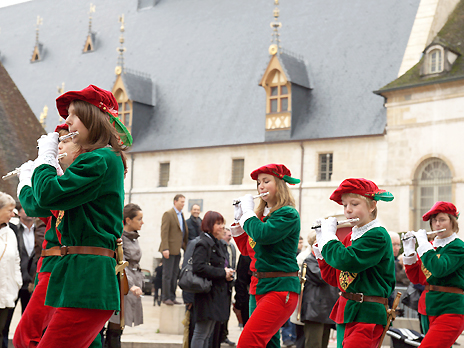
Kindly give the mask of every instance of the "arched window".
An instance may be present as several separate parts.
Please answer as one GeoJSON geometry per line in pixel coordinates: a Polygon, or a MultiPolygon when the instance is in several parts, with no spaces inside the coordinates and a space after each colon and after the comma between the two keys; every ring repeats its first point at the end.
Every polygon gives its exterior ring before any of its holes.
{"type": "Polygon", "coordinates": [[[129,131],[130,132],[131,131],[132,121],[132,101],[129,100],[126,93],[120,88],[113,94],[118,102],[119,106],[119,116],[120,120],[126,127],[129,131]]]}
{"type": "Polygon", "coordinates": [[[437,201],[452,201],[452,175],[450,169],[444,161],[438,158],[430,158],[421,163],[417,170],[416,175],[417,190],[416,191],[415,229],[423,228],[429,230],[429,223],[422,221],[422,215],[426,213],[433,205],[437,201]]]}
{"type": "Polygon", "coordinates": [[[438,49],[433,49],[433,50],[429,52],[429,73],[438,73],[443,71],[443,63],[442,50],[438,49]]]}

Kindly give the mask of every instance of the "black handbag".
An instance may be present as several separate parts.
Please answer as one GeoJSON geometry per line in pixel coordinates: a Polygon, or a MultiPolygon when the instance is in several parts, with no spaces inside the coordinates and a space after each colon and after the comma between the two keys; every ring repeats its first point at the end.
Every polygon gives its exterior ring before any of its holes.
{"type": "Polygon", "coordinates": [[[206,293],[210,291],[212,286],[212,281],[202,277],[198,276],[193,273],[192,258],[190,258],[185,266],[180,270],[178,284],[181,289],[187,292],[194,293],[206,293]]]}
{"type": "Polygon", "coordinates": [[[421,293],[418,289],[414,288],[414,284],[410,282],[407,289],[406,294],[404,297],[401,301],[404,305],[412,309],[417,311],[418,309],[418,305],[421,294],[421,293]]]}

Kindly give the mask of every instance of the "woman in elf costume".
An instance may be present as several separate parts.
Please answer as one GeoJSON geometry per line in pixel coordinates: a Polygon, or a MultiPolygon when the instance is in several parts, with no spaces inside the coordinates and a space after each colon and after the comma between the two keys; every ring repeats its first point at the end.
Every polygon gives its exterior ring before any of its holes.
{"type": "Polygon", "coordinates": [[[416,232],[410,231],[403,238],[416,237],[404,241],[405,253],[408,257],[408,264],[412,265],[415,258],[427,281],[425,299],[425,309],[429,323],[429,328],[425,337],[421,343],[421,347],[451,347],[464,329],[464,242],[455,235],[459,230],[457,219],[459,214],[453,203],[439,201],[433,206],[430,211],[423,215],[423,221],[430,221],[431,228],[435,231],[446,229],[442,232],[438,232],[432,244],[428,241],[426,231],[422,229],[416,232]],[[415,238],[418,242],[417,255],[414,251],[415,238]]]}
{"type": "Polygon", "coordinates": [[[250,317],[242,332],[237,347],[264,347],[273,338],[268,347],[280,347],[279,337],[273,336],[287,320],[293,312],[297,304],[300,287],[296,257],[300,231],[300,217],[294,206],[294,200],[286,183],[295,184],[301,182],[291,177],[291,173],[283,164],[270,164],[259,168],[251,173],[251,178],[257,181],[257,189],[259,194],[268,193],[260,199],[259,207],[254,212],[254,203],[252,195],[246,195],[240,199],[241,203],[235,206],[235,217],[236,221],[232,226],[234,239],[241,253],[252,258],[250,268],[253,273],[250,288],[250,317]]]}
{"type": "MultiPolygon", "coordinates": [[[[23,208],[29,216],[34,216],[39,217],[46,225],[46,229],[42,253],[37,266],[36,286],[26,309],[15,331],[13,343],[16,348],[27,348],[37,346],[56,308],[44,305],[46,293],[52,269],[59,259],[61,234],[56,229],[56,219],[59,213],[58,210],[46,210],[39,207],[32,193],[31,180],[34,164],[31,160],[21,166],[20,175],[20,183],[18,186],[18,196],[23,208]]],[[[60,165],[67,167],[72,163],[80,148],[69,139],[59,142],[58,149],[59,154],[65,153],[68,155],[60,160],[60,165]]],[[[60,137],[69,133],[67,124],[62,124],[57,126],[55,130],[60,137]]],[[[97,347],[101,346],[100,336],[97,336],[91,347],[97,347]]],[[[60,170],[56,170],[60,176],[64,173],[60,170]]]]}
{"type": "Polygon", "coordinates": [[[75,348],[86,348],[90,345],[113,312],[120,309],[119,293],[115,269],[114,251],[116,247],[116,240],[121,237],[123,229],[124,174],[126,169],[123,147],[131,144],[131,137],[117,118],[118,103],[110,92],[91,85],[81,91],[68,92],[57,98],[57,107],[61,116],[65,118],[71,132],[79,131],[78,135],[73,138],[73,142],[81,147],[77,157],[62,176],[57,176],[58,133],[51,133],[39,139],[39,156],[34,162],[35,168],[32,177],[32,195],[42,209],[60,210],[56,221],[57,230],[61,235],[61,256],[52,271],[46,295],[45,304],[56,308],[45,333],[37,347],[61,347],[70,341],[75,348]]]}
{"type": "Polygon", "coordinates": [[[386,311],[389,297],[395,286],[395,266],[391,239],[385,228],[381,227],[377,219],[377,200],[390,201],[394,199],[391,193],[379,189],[376,184],[369,180],[363,179],[345,179],[329,198],[343,206],[346,219],[358,218],[360,220],[353,223],[352,232],[341,242],[336,238],[337,222],[333,217],[321,221],[321,228],[316,229],[318,245],[314,249],[321,271],[322,277],[328,284],[338,287],[341,291],[340,296],[333,309],[330,318],[337,323],[337,346],[347,348],[373,348],[377,346],[387,321],[386,311]]]}

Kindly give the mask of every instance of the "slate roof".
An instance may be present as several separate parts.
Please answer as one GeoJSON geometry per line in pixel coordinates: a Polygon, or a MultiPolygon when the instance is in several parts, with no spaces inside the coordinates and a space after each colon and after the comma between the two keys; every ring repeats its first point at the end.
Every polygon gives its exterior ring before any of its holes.
{"type": "Polygon", "coordinates": [[[284,51],[279,54],[279,60],[285,73],[290,83],[299,85],[306,88],[311,89],[310,80],[308,73],[307,64],[302,57],[297,57],[284,51]]]}
{"type": "MultiPolygon", "coordinates": [[[[81,54],[88,32],[88,3],[72,0],[36,0],[0,9],[1,36],[0,48],[5,66],[38,117],[45,103],[50,108],[46,131],[52,131],[59,118],[52,118],[57,89],[64,81],[66,90],[82,89],[91,83],[110,90],[115,80],[114,68],[117,61],[116,48],[120,45],[118,15],[125,14],[125,66],[151,75],[156,91],[156,105],[144,132],[137,135],[132,148],[135,152],[256,143],[265,142],[265,91],[258,83],[270,58],[268,52],[272,30],[269,25],[275,5],[273,0],[238,0],[234,1],[202,0],[161,0],[152,8],[137,10],[137,1],[117,0],[93,0],[97,10],[93,15],[92,31],[96,33],[96,52],[81,54]],[[43,62],[29,63],[35,41],[35,26],[37,14],[43,18],[39,40],[44,46],[43,62]]],[[[310,83],[311,87],[307,118],[298,121],[298,128],[291,131],[291,140],[330,138],[384,134],[386,114],[382,99],[371,92],[396,78],[404,53],[420,0],[373,1],[369,0],[342,0],[326,1],[306,0],[281,2],[279,20],[283,25],[280,30],[282,47],[303,57],[311,73],[294,75],[292,61],[284,61],[284,66],[295,83],[303,85],[310,83]]]]}
{"type": "MultiPolygon", "coordinates": [[[[0,167],[0,176],[2,176],[18,167],[23,163],[30,159],[35,159],[37,155],[37,140],[44,132],[42,127],[18,89],[1,63],[0,64],[0,167]]],[[[0,179],[0,190],[9,194],[16,198],[16,189],[18,182],[17,177],[6,181],[0,179]]]]}
{"type": "Polygon", "coordinates": [[[440,83],[457,80],[464,79],[464,0],[461,0],[451,14],[443,27],[424,51],[432,45],[439,44],[458,54],[458,57],[454,63],[450,71],[445,71],[437,75],[429,76],[420,74],[421,67],[425,59],[425,55],[423,55],[420,61],[403,75],[375,92],[379,94],[384,92],[413,87],[430,84],[440,83]]]}

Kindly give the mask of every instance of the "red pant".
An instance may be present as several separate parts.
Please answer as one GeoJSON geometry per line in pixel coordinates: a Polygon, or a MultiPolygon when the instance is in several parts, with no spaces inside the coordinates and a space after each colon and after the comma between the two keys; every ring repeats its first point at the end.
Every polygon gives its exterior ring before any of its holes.
{"type": "Polygon", "coordinates": [[[439,316],[429,316],[429,329],[420,346],[421,348],[434,347],[445,347],[443,348],[451,347],[464,329],[464,315],[454,314],[443,314],[439,316]]]}
{"type": "Polygon", "coordinates": [[[384,329],[384,326],[376,324],[354,322],[352,323],[347,323],[345,327],[343,339],[343,348],[376,348],[378,344],[384,329]]]}
{"type": "Polygon", "coordinates": [[[15,331],[13,342],[14,347],[19,348],[29,348],[37,346],[41,339],[43,331],[47,326],[50,321],[52,316],[55,311],[55,307],[45,306],[44,304],[50,276],[51,272],[41,272],[38,277],[39,281],[26,308],[25,312],[22,314],[21,319],[15,331]]]}
{"type": "Polygon", "coordinates": [[[256,347],[261,348],[265,347],[273,335],[278,331],[291,315],[295,309],[298,301],[298,295],[293,292],[276,292],[272,291],[263,295],[255,295],[257,304],[256,308],[247,322],[240,336],[237,347],[250,348],[256,347]]]}
{"type": "Polygon", "coordinates": [[[106,310],[79,308],[57,308],[51,320],[45,333],[37,347],[40,348],[61,348],[72,345],[73,348],[88,348],[104,325],[115,311],[111,310],[106,310]]]}

